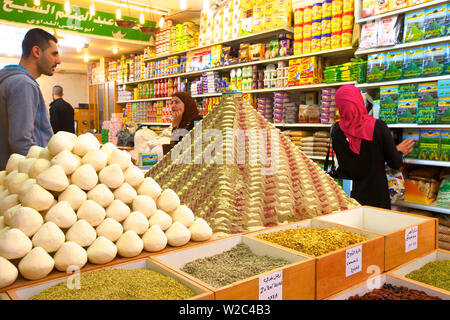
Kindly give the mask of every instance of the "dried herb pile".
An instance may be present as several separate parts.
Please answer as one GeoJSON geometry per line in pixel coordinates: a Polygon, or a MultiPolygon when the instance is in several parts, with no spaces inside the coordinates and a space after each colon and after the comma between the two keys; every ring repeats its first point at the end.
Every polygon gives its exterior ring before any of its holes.
{"type": "Polygon", "coordinates": [[[301,228],[289,229],[271,233],[259,234],[257,237],[261,239],[275,243],[279,245],[311,255],[316,257],[363,241],[368,240],[368,238],[359,234],[355,233],[336,227],[330,227],[328,228],[301,228]]]}
{"type": "Polygon", "coordinates": [[[146,269],[134,269],[130,270],[114,269],[105,269],[82,274],[80,280],[80,289],[69,289],[66,280],[60,283],[43,291],[37,295],[33,296],[30,300],[182,300],[196,295],[193,291],[177,280],[154,271],[146,269]]]}
{"type": "Polygon", "coordinates": [[[450,260],[445,260],[441,261],[434,261],[429,263],[425,265],[421,268],[413,271],[406,275],[406,279],[407,278],[430,285],[450,291],[450,260]]]}
{"type": "Polygon", "coordinates": [[[186,264],[181,270],[207,283],[216,288],[225,286],[237,281],[245,279],[256,275],[292,263],[286,260],[275,258],[268,256],[259,256],[254,254],[247,245],[241,243],[229,250],[217,255],[210,257],[195,260],[186,264]]]}

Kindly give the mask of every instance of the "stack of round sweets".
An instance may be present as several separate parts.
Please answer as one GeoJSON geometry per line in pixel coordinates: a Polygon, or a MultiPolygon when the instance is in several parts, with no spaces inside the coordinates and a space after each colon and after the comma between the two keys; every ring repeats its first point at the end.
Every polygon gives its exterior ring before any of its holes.
{"type": "Polygon", "coordinates": [[[0,171],[0,288],[7,287],[15,281],[20,273],[25,279],[34,280],[44,278],[54,269],[64,272],[70,267],[83,267],[86,263],[103,264],[110,262],[118,255],[122,257],[135,257],[143,251],[154,252],[162,250],[167,246],[182,246],[191,241],[206,241],[212,236],[212,230],[204,219],[196,218],[189,208],[181,204],[178,195],[171,189],[162,190],[156,181],[150,177],[144,177],[144,173],[131,163],[131,156],[110,143],[101,145],[95,136],[89,133],[78,136],[65,132],[58,132],[50,140],[46,148],[32,146],[27,155],[11,154],[4,171],[0,171]]]}

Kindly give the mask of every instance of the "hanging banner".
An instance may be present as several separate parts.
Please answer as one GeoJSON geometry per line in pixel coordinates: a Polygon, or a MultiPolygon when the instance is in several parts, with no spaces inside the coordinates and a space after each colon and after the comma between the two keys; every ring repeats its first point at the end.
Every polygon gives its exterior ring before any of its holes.
{"type": "MultiPolygon", "coordinates": [[[[90,15],[89,9],[81,8],[77,6],[72,6],[70,14],[67,14],[64,9],[64,4],[57,3],[46,1],[41,1],[41,6],[35,6],[32,0],[0,0],[0,19],[3,20],[50,28],[55,28],[61,30],[68,30],[86,34],[96,35],[108,37],[116,39],[145,41],[149,41],[151,35],[142,33],[137,25],[131,29],[120,28],[115,24],[115,14],[96,11],[94,16],[90,15]]],[[[145,26],[155,26],[155,22],[151,21],[147,21],[145,26]]],[[[129,17],[124,17],[121,19],[132,20],[138,23],[138,19],[129,17]]]]}

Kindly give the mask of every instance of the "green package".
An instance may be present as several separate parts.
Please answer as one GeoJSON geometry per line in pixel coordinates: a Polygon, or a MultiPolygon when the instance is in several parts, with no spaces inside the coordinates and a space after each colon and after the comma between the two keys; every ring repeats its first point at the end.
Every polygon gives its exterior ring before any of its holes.
{"type": "Polygon", "coordinates": [[[429,82],[427,83],[420,83],[418,86],[418,106],[417,117],[416,122],[421,124],[432,123],[436,123],[436,118],[438,98],[438,87],[437,82],[429,82]]]}
{"type": "Polygon", "coordinates": [[[444,67],[444,74],[450,74],[450,43],[447,43],[445,49],[444,67]]]}
{"type": "Polygon", "coordinates": [[[440,156],[439,160],[442,161],[449,161],[450,159],[450,130],[441,130],[440,135],[441,135],[440,152],[440,156]]]}
{"type": "Polygon", "coordinates": [[[445,22],[446,24],[447,5],[439,5],[441,6],[432,7],[425,10],[424,27],[424,39],[429,39],[441,37],[445,36],[447,32],[445,22]]]}
{"type": "Polygon", "coordinates": [[[405,14],[404,30],[404,37],[403,42],[405,43],[410,42],[414,42],[419,41],[423,39],[424,30],[425,14],[425,10],[421,10],[412,12],[405,14]]]}
{"type": "Polygon", "coordinates": [[[404,129],[402,135],[402,140],[412,139],[415,143],[411,152],[406,155],[405,157],[410,158],[416,158],[418,157],[419,149],[419,142],[420,130],[414,129],[404,129]]]}
{"type": "Polygon", "coordinates": [[[446,124],[450,123],[450,97],[440,97],[439,99],[438,97],[437,117],[437,123],[442,123],[446,124]]]}
{"type": "Polygon", "coordinates": [[[423,68],[424,48],[416,48],[414,49],[409,49],[404,51],[403,70],[403,78],[414,78],[421,77],[423,73],[423,68]]]}
{"type": "Polygon", "coordinates": [[[367,70],[367,81],[370,82],[378,82],[382,81],[384,77],[385,71],[384,53],[380,53],[378,54],[369,55],[368,57],[367,70]]]}
{"type": "Polygon", "coordinates": [[[419,150],[418,159],[427,160],[440,160],[440,130],[421,130],[419,140],[419,150]]]}
{"type": "Polygon", "coordinates": [[[423,76],[436,76],[440,75],[444,72],[444,68],[445,52],[446,44],[435,45],[426,47],[424,52],[423,63],[423,76]]]}
{"type": "Polygon", "coordinates": [[[416,83],[411,83],[409,84],[405,84],[399,85],[399,100],[402,99],[417,99],[418,97],[418,92],[417,94],[418,86],[416,83]]]}
{"type": "Polygon", "coordinates": [[[388,124],[394,124],[398,122],[397,107],[394,107],[390,108],[381,108],[379,114],[379,119],[388,124]]]}
{"type": "Polygon", "coordinates": [[[399,86],[397,85],[393,85],[389,86],[381,86],[380,89],[380,104],[381,108],[397,108],[397,104],[399,92],[399,86]]]}
{"type": "Polygon", "coordinates": [[[402,71],[403,65],[403,50],[399,51],[396,51],[385,53],[385,68],[386,70],[384,76],[384,80],[397,80],[401,78],[402,77],[403,69],[402,71]]]}
{"type": "Polygon", "coordinates": [[[416,121],[417,112],[418,104],[418,99],[404,99],[402,100],[398,100],[398,122],[401,123],[415,123],[416,121]]]}
{"type": "Polygon", "coordinates": [[[447,31],[447,35],[450,35],[450,3],[448,4],[447,5],[447,10],[446,21],[447,31]]]}

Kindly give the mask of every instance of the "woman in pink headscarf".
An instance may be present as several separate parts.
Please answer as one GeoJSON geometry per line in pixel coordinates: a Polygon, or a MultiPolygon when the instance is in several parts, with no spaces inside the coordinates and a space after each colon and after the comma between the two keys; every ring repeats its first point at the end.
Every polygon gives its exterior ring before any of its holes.
{"type": "Polygon", "coordinates": [[[385,162],[390,168],[399,169],[402,165],[402,154],[405,155],[412,151],[414,143],[412,139],[405,140],[396,146],[388,127],[383,121],[374,118],[368,114],[360,91],[354,85],[346,85],[339,88],[335,95],[335,101],[340,114],[340,121],[333,125],[331,132],[332,143],[339,165],[337,171],[338,175],[345,179],[353,180],[351,196],[361,204],[390,209],[390,198],[385,170],[385,162]]]}

